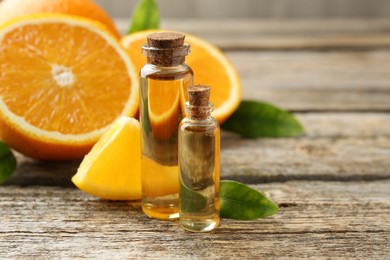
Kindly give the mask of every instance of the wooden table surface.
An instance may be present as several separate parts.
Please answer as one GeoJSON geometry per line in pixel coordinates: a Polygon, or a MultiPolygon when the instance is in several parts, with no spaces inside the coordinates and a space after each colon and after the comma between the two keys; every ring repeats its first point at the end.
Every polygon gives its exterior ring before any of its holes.
{"type": "MultiPolygon", "coordinates": [[[[270,102],[293,112],[306,128],[305,137],[248,140],[226,132],[222,133],[221,178],[244,182],[270,196],[280,207],[280,213],[272,217],[254,221],[238,221],[223,219],[221,225],[215,232],[204,234],[193,234],[180,229],[177,222],[163,222],[151,219],[142,214],[138,203],[102,201],[78,190],[69,182],[80,162],[39,162],[18,155],[19,166],[15,175],[4,185],[0,187],[0,258],[116,258],[253,258],[368,258],[377,259],[390,258],[390,20],[272,21],[248,20],[216,20],[212,21],[170,20],[163,23],[163,27],[197,34],[222,47],[238,70],[243,81],[243,98],[270,102]]],[[[118,21],[119,27],[124,29],[127,21],[118,21]]]]}

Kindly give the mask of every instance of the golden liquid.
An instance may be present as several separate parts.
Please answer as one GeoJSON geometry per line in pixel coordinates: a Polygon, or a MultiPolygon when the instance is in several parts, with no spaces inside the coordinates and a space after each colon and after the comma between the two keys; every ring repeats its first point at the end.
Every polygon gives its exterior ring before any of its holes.
{"type": "Polygon", "coordinates": [[[189,86],[193,84],[192,70],[167,71],[159,71],[143,76],[141,71],[141,91],[140,110],[141,132],[141,166],[142,188],[143,197],[142,200],[142,208],[145,214],[154,218],[164,220],[174,219],[179,217],[178,201],[179,184],[178,167],[178,126],[182,118],[182,106],[185,98],[184,94],[189,86]]]}
{"type": "Polygon", "coordinates": [[[200,122],[195,122],[185,119],[180,126],[179,141],[180,184],[180,225],[187,230],[197,232],[204,232],[213,230],[218,226],[220,221],[219,212],[220,208],[219,195],[220,169],[220,131],[217,122],[212,119],[203,121],[203,125],[199,125],[200,122]]]}
{"type": "Polygon", "coordinates": [[[178,169],[178,165],[168,166],[156,162],[142,154],[141,160],[142,174],[142,190],[143,196],[142,207],[145,214],[154,218],[164,220],[178,218],[178,194],[179,190],[178,169]]]}

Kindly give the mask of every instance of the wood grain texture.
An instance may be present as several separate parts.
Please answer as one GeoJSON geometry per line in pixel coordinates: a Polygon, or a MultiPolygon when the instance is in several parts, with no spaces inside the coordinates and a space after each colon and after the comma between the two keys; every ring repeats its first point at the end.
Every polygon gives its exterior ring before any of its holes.
{"type": "Polygon", "coordinates": [[[233,179],[251,183],[296,180],[340,180],[344,181],[353,180],[365,180],[386,179],[390,178],[390,138],[379,138],[365,139],[361,140],[352,138],[337,138],[331,139],[327,138],[305,139],[272,139],[242,140],[237,142],[235,138],[228,139],[224,139],[222,144],[223,156],[221,154],[221,162],[223,166],[221,170],[221,177],[229,179],[233,179]]]}
{"type": "MultiPolygon", "coordinates": [[[[173,19],[167,18],[162,20],[161,28],[180,31],[193,34],[203,38],[225,50],[276,50],[281,49],[285,50],[310,49],[318,50],[325,49],[341,49],[386,48],[390,48],[390,26],[389,19],[384,18],[362,19],[360,18],[340,19],[274,19],[244,18],[238,19],[230,18],[214,19],[210,18],[202,19],[173,19]]],[[[124,34],[128,31],[129,23],[129,19],[115,19],[118,29],[124,34]]]]}
{"type": "Polygon", "coordinates": [[[384,50],[372,50],[374,51],[324,52],[309,52],[305,51],[285,52],[229,52],[228,55],[237,69],[242,79],[244,99],[263,100],[293,111],[375,111],[390,111],[390,67],[386,65],[390,63],[390,51],[384,50]]]}
{"type": "Polygon", "coordinates": [[[390,113],[371,113],[367,112],[363,113],[353,113],[295,113],[295,115],[304,126],[306,130],[306,136],[310,138],[327,137],[335,139],[346,137],[359,139],[370,138],[375,138],[390,137],[390,113]]]}
{"type": "Polygon", "coordinates": [[[212,257],[219,258],[240,257],[258,259],[259,255],[266,257],[329,257],[333,256],[365,258],[381,258],[390,255],[390,224],[389,180],[379,182],[352,182],[348,183],[332,182],[295,182],[255,185],[254,188],[263,191],[282,207],[279,214],[268,219],[253,221],[243,221],[223,220],[220,228],[209,234],[191,234],[180,229],[176,222],[163,222],[149,219],[141,213],[136,203],[101,201],[77,190],[52,187],[28,187],[22,188],[13,186],[1,187],[0,193],[0,258],[17,257],[69,257],[103,258],[144,257],[185,258],[193,257],[198,258],[212,257]]]}
{"type": "Polygon", "coordinates": [[[307,114],[296,114],[306,129],[306,135],[298,138],[264,139],[246,139],[224,132],[222,136],[221,171],[221,176],[226,179],[233,179],[249,183],[269,182],[295,180],[336,180],[343,181],[389,179],[390,175],[390,114],[334,113],[309,113],[307,114]]]}
{"type": "MultiPolygon", "coordinates": [[[[369,18],[378,17],[388,17],[390,4],[385,0],[377,0],[373,1],[361,0],[277,0],[270,1],[268,0],[243,0],[239,1],[231,0],[216,0],[205,2],[202,0],[172,0],[168,1],[164,0],[156,0],[161,11],[162,17],[191,18],[201,18],[216,19],[232,17],[241,18],[291,18],[295,19],[300,18],[329,18],[342,17],[347,18],[356,16],[369,18]]],[[[115,17],[123,17],[130,18],[133,8],[138,0],[96,0],[105,10],[115,17]]]]}

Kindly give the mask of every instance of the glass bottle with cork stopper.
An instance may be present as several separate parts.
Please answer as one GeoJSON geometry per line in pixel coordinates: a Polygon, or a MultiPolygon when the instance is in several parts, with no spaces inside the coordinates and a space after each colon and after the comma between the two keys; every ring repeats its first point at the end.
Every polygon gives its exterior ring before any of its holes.
{"type": "Polygon", "coordinates": [[[219,215],[220,205],[219,201],[220,169],[220,129],[217,121],[211,117],[213,106],[209,101],[210,93],[210,87],[207,86],[197,85],[188,88],[188,96],[189,100],[185,106],[187,117],[182,120],[179,127],[179,161],[180,183],[180,225],[187,230],[197,232],[204,232],[213,230],[219,225],[220,219],[219,215]]]}
{"type": "Polygon", "coordinates": [[[147,36],[147,44],[142,45],[142,52],[147,58],[147,64],[140,70],[140,112],[141,134],[141,150],[142,202],[142,208],[145,214],[151,217],[164,220],[179,218],[178,199],[179,186],[178,167],[178,127],[182,117],[182,109],[180,104],[184,103],[184,94],[189,86],[193,85],[193,70],[185,64],[185,56],[189,54],[190,45],[184,43],[185,35],[180,33],[172,32],[164,33],[154,33],[147,36]]]}

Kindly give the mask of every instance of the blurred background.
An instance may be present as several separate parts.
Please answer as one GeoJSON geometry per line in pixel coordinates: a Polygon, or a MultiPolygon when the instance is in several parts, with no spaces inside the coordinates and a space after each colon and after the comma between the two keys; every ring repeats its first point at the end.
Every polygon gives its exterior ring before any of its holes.
{"type": "MultiPolygon", "coordinates": [[[[219,18],[223,17],[240,18],[333,18],[361,17],[367,18],[390,17],[390,0],[239,0],[211,0],[207,1],[203,0],[157,0],[163,18],[219,18]]],[[[129,17],[137,0],[95,0],[114,17],[119,18],[129,17]]]]}
{"type": "MultiPolygon", "coordinates": [[[[157,0],[162,16],[166,18],[220,18],[224,17],[235,18],[347,18],[351,17],[370,18],[389,17],[390,13],[390,0],[239,0],[211,0],[207,1],[203,0],[157,0]]],[[[138,0],[94,0],[101,6],[112,16],[116,18],[125,18],[130,16],[138,0]]]]}

